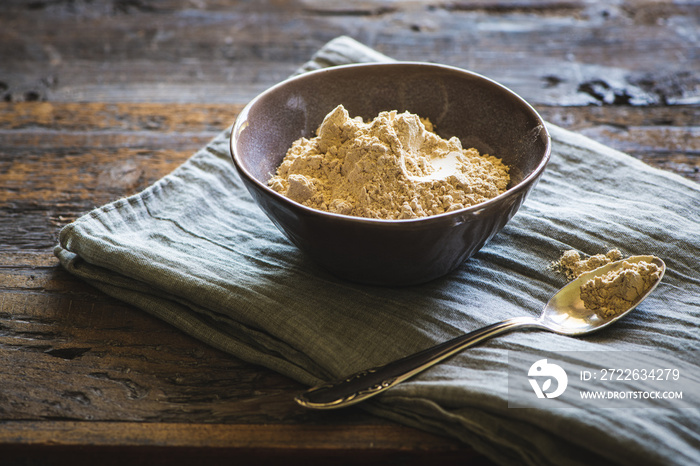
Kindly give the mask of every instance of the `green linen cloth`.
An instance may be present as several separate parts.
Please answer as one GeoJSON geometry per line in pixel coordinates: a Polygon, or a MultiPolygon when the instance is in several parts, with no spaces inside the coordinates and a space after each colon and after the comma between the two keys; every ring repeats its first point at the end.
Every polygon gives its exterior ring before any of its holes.
{"type": "MultiPolygon", "coordinates": [[[[229,129],[223,132],[180,167],[139,194],[100,207],[63,228],[55,253],[67,270],[106,293],[155,315],[210,345],[310,385],[381,364],[471,330],[512,316],[537,315],[551,295],[564,284],[564,278],[548,266],[567,248],[595,255],[616,246],[626,254],[656,254],[669,265],[664,281],[638,309],[611,328],[581,339],[537,331],[512,332],[466,351],[364,404],[368,410],[407,424],[458,438],[500,464],[700,464],[700,412],[696,409],[591,409],[573,404],[568,409],[509,409],[506,370],[509,351],[645,351],[663,349],[676,353],[700,349],[699,241],[700,227],[700,185],[651,167],[629,156],[550,124],[553,146],[552,160],[538,186],[508,225],[478,253],[450,275],[424,285],[405,288],[370,287],[344,282],[321,270],[285,239],[255,204],[235,172],[228,149],[229,129]]],[[[327,44],[300,71],[350,62],[390,59],[344,36],[327,44]]],[[[699,361],[688,360],[698,371],[699,361]]]]}

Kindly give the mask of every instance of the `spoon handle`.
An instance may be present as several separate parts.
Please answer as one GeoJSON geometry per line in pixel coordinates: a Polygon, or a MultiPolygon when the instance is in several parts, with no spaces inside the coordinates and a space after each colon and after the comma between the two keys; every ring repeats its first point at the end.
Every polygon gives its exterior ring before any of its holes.
{"type": "Polygon", "coordinates": [[[336,382],[324,384],[312,388],[295,398],[296,402],[304,407],[318,409],[328,409],[344,407],[354,404],[376,395],[419,373],[464,349],[475,345],[494,336],[522,327],[537,327],[542,328],[542,324],[537,320],[529,317],[522,317],[505,320],[479,329],[381,366],[359,372],[336,382]]]}

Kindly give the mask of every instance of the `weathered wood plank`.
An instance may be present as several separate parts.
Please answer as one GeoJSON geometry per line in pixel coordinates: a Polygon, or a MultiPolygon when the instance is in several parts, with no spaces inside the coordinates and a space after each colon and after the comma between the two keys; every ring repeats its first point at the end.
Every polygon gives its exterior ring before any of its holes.
{"type": "Polygon", "coordinates": [[[436,61],[478,71],[507,85],[535,104],[570,105],[607,104],[623,105],[694,104],[700,102],[700,63],[697,59],[697,30],[700,25],[700,5],[695,2],[627,2],[611,5],[589,2],[521,1],[437,2],[432,3],[371,1],[354,3],[309,1],[276,3],[274,9],[261,2],[243,2],[226,7],[219,3],[177,1],[118,8],[109,2],[34,2],[34,8],[14,2],[0,8],[8,25],[1,37],[0,53],[6,61],[0,76],[6,100],[214,102],[244,102],[291,73],[325,42],[341,34],[349,35],[397,59],[436,61]]]}
{"type": "Polygon", "coordinates": [[[155,131],[163,133],[213,134],[232,124],[243,105],[239,104],[184,104],[170,103],[166,105],[149,103],[115,103],[93,102],[88,103],[66,102],[59,103],[49,102],[30,102],[16,103],[8,102],[0,106],[0,130],[27,130],[40,133],[40,129],[55,131],[155,131]]]}
{"type": "Polygon", "coordinates": [[[459,444],[444,438],[421,433],[417,430],[399,426],[373,425],[358,425],[346,430],[330,429],[324,425],[266,425],[199,423],[184,424],[174,423],[126,423],[118,431],[109,423],[93,422],[89,423],[65,421],[42,424],[34,422],[10,422],[8,431],[0,431],[0,444],[6,442],[11,436],[26,444],[43,444],[52,442],[58,445],[79,445],[84,443],[85,434],[89,432],[92,445],[156,446],[167,445],[178,447],[260,448],[323,449],[394,450],[399,451],[433,449],[437,451],[453,451],[459,449],[459,444]]]}
{"type": "Polygon", "coordinates": [[[97,136],[44,133],[40,135],[13,135],[7,139],[14,140],[18,148],[8,154],[7,148],[0,150],[0,211],[4,219],[0,224],[0,245],[24,248],[50,247],[55,241],[58,229],[87,211],[105,203],[140,191],[174,169],[210,140],[211,136],[182,138],[179,144],[166,136],[160,136],[147,145],[148,138],[114,134],[97,136]],[[85,139],[91,139],[90,144],[85,144],[85,139]],[[128,147],[135,144],[142,147],[128,147]]]}
{"type": "MultiPolygon", "coordinates": [[[[25,102],[17,103],[7,102],[0,105],[0,130],[31,130],[40,133],[42,128],[58,131],[99,131],[128,132],[151,131],[161,133],[191,133],[214,134],[231,124],[245,104],[164,103],[44,102],[25,102]]],[[[607,125],[623,127],[662,126],[693,127],[700,121],[700,106],[691,105],[638,107],[626,106],[592,106],[578,107],[537,105],[537,110],[551,122],[574,130],[597,125],[607,125]]]]}
{"type": "Polygon", "coordinates": [[[641,108],[631,107],[554,107],[542,106],[537,109],[546,120],[585,135],[599,142],[634,156],[651,165],[664,170],[670,171],[700,183],[700,106],[652,107],[641,108]]]}
{"type": "Polygon", "coordinates": [[[48,251],[13,251],[3,250],[0,256],[0,274],[3,268],[15,268],[30,269],[41,267],[52,267],[58,265],[58,260],[48,251]]]}
{"type": "Polygon", "coordinates": [[[45,464],[46,458],[51,458],[51,464],[92,465],[177,465],[210,463],[214,464],[319,465],[374,465],[399,464],[408,466],[431,464],[488,465],[492,464],[468,448],[455,442],[399,426],[367,425],[340,427],[329,425],[251,425],[118,422],[7,422],[4,430],[0,428],[0,452],[9,464],[45,464]]]}

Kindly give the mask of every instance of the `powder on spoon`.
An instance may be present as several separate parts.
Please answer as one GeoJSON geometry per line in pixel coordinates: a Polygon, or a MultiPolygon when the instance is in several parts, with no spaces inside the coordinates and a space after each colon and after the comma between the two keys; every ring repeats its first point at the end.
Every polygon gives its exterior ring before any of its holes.
{"type": "MultiPolygon", "coordinates": [[[[661,270],[656,264],[647,261],[631,262],[624,261],[620,269],[614,270],[586,281],[580,288],[580,297],[587,309],[594,311],[603,318],[609,318],[619,314],[630,308],[638,298],[644,294],[659,278],[661,270]]],[[[612,249],[608,253],[591,256],[584,260],[577,251],[573,250],[566,251],[559,260],[553,263],[554,268],[565,274],[570,281],[585,273],[594,270],[605,265],[623,259],[620,250],[612,249]]]]}
{"type": "Polygon", "coordinates": [[[580,296],[586,308],[597,312],[598,315],[604,318],[609,318],[619,314],[631,308],[637,300],[641,296],[660,278],[661,270],[656,264],[644,261],[632,262],[623,261],[622,269],[613,270],[601,276],[597,276],[585,282],[580,289],[580,296]]]}
{"type": "Polygon", "coordinates": [[[480,155],[476,149],[463,149],[459,138],[443,139],[433,132],[433,126],[430,121],[408,112],[386,111],[366,123],[359,117],[351,118],[343,106],[339,105],[326,116],[313,139],[301,138],[293,143],[274,176],[267,182],[271,188],[295,201],[312,208],[340,214],[381,219],[411,219],[439,214],[475,205],[497,196],[505,191],[510,180],[509,169],[500,159],[489,155],[480,155]]]}

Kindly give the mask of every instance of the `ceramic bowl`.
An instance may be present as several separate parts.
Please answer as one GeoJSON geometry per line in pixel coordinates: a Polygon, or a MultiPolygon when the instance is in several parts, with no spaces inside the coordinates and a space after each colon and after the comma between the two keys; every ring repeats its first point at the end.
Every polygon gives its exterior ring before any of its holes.
{"type": "Polygon", "coordinates": [[[250,194],[276,226],[300,249],[321,266],[337,276],[350,281],[387,286],[405,286],[426,282],[451,272],[479,250],[502,229],[518,210],[543,173],[550,156],[551,140],[543,120],[529,104],[509,89],[483,76],[457,68],[426,63],[396,62],[339,66],[311,72],[281,82],[256,97],[242,110],[233,126],[230,145],[233,162],[250,194]],[[510,167],[511,181],[506,192],[484,203],[443,214],[416,219],[398,220],[371,219],[325,212],[304,206],[270,189],[267,184],[293,142],[300,137],[312,137],[325,116],[339,104],[343,104],[351,117],[362,116],[367,122],[386,110],[409,111],[431,120],[440,136],[446,138],[457,136],[465,148],[471,147],[502,159],[510,167]]]}

